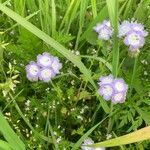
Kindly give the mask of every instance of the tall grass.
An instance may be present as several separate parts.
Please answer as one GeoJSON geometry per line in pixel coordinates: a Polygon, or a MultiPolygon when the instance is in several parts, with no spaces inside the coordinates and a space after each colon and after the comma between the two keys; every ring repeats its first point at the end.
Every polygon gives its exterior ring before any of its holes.
{"type": "MultiPolygon", "coordinates": [[[[54,0],[38,0],[40,1],[28,0],[13,0],[13,6],[14,11],[4,5],[5,4],[0,3],[0,10],[11,18],[17,23],[6,31],[9,31],[19,25],[19,29],[23,27],[43,41],[45,45],[46,44],[53,48],[68,60],[72,62],[80,71],[84,76],[86,83],[91,83],[93,89],[97,92],[97,87],[93,79],[91,71],[85,66],[81,60],[82,58],[86,58],[92,60],[96,60],[103,63],[104,66],[116,77],[118,76],[119,68],[122,64],[120,64],[119,57],[120,54],[119,49],[118,30],[118,26],[119,14],[124,13],[123,17],[124,19],[128,17],[128,12],[132,7],[133,0],[125,1],[121,8],[119,9],[119,0],[106,0],[106,6],[103,2],[100,12],[98,12],[98,8],[102,4],[98,4],[98,0],[66,0],[67,7],[62,16],[62,20],[58,17],[60,17],[57,13],[58,2],[54,0]],[[75,41],[74,49],[77,50],[81,48],[86,40],[90,43],[96,43],[94,36],[93,30],[93,26],[98,22],[100,22],[107,18],[108,16],[114,29],[113,42],[112,54],[113,56],[112,65],[107,61],[100,57],[91,56],[87,55],[76,56],[56,40],[55,40],[57,32],[65,35],[69,34],[72,25],[77,18],[79,24],[76,24],[77,35],[75,41]],[[85,25],[85,20],[88,8],[91,8],[92,16],[91,22],[85,30],[83,30],[85,25]],[[31,17],[35,17],[31,21],[34,23],[35,18],[39,20],[36,26],[28,21],[31,17]],[[32,13],[29,16],[25,16],[28,14],[27,10],[32,13]]],[[[95,144],[91,146],[100,147],[98,146],[107,147],[118,146],[148,139],[150,138],[150,128],[148,127],[143,129],[125,136],[95,144]]],[[[95,115],[101,106],[107,115],[104,119],[100,121],[90,129],[72,146],[72,150],[78,149],[83,141],[99,126],[106,120],[109,118],[107,132],[111,133],[113,129],[113,117],[115,114],[113,108],[113,103],[109,108],[107,103],[96,94],[95,94],[100,101],[100,103],[94,113],[93,119],[95,115]]],[[[59,149],[59,146],[56,140],[51,123],[49,119],[49,109],[45,127],[46,137],[41,134],[37,133],[30,123],[26,118],[16,102],[14,97],[11,94],[10,96],[17,111],[24,121],[28,126],[34,133],[36,137],[47,142],[47,146],[44,142],[44,146],[48,149],[49,143],[53,143],[55,149],[59,149]]],[[[6,125],[6,130],[1,127],[0,129],[4,136],[7,141],[8,142],[0,141],[0,144],[8,149],[11,147],[16,150],[20,150],[25,149],[25,146],[21,140],[17,138],[17,136],[10,128],[7,122],[5,122],[4,118],[0,112],[0,118],[2,125],[6,125]],[[17,140],[17,144],[12,140],[13,138],[17,140]]],[[[136,72],[137,61],[136,60],[131,80],[131,84],[130,97],[132,93],[132,86],[136,72]]],[[[59,89],[52,83],[52,85],[55,90],[60,97],[59,89]]],[[[57,126],[57,115],[55,118],[55,126],[57,126]]],[[[1,48],[0,52],[2,52],[1,48]]]]}

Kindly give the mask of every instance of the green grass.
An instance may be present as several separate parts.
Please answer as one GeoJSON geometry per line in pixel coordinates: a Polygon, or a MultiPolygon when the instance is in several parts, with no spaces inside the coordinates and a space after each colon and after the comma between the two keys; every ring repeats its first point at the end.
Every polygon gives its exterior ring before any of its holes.
{"type": "Polygon", "coordinates": [[[131,58],[128,54],[128,48],[124,45],[123,40],[118,38],[118,29],[119,23],[126,19],[130,20],[134,17],[140,24],[141,22],[150,33],[150,12],[149,10],[150,0],[141,1],[129,0],[64,0],[60,1],[56,0],[42,0],[38,1],[34,0],[12,0],[10,1],[0,0],[0,9],[1,13],[0,26],[0,93],[0,102],[2,114],[0,114],[1,128],[0,149],[8,150],[35,149],[39,150],[43,149],[47,150],[50,149],[63,150],[63,149],[72,150],[79,149],[84,140],[89,137],[93,139],[96,144],[92,145],[98,147],[109,147],[113,150],[118,149],[124,149],[128,150],[135,149],[149,149],[150,143],[147,139],[149,139],[150,113],[150,107],[149,92],[150,88],[149,75],[149,59],[150,55],[149,50],[150,44],[149,35],[145,40],[145,45],[140,50],[138,58],[131,58]],[[31,60],[36,61],[36,55],[47,52],[59,58],[63,65],[60,74],[53,79],[50,83],[36,82],[29,82],[26,77],[25,67],[31,60]],[[116,77],[124,78],[129,87],[126,102],[122,104],[115,105],[108,101],[105,101],[98,93],[98,86],[97,84],[99,77],[103,76],[112,74],[116,77]],[[104,20],[110,20],[113,28],[113,37],[107,42],[99,40],[97,34],[93,31],[93,27],[98,23],[104,20]],[[10,80],[14,81],[13,77],[17,69],[20,75],[15,79],[21,83],[16,84],[15,90],[10,89],[10,80]],[[109,133],[113,139],[106,140],[109,133]],[[2,94],[7,91],[6,97],[2,94]]]}

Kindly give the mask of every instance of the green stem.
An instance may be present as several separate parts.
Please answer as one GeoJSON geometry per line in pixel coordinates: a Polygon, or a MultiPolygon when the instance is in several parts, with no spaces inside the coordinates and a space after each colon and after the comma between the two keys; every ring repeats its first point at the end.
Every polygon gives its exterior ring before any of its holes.
{"type": "Polygon", "coordinates": [[[56,150],[59,150],[59,147],[56,139],[54,133],[53,129],[50,122],[49,111],[48,109],[48,113],[47,120],[48,130],[50,131],[52,139],[54,145],[56,150]]]}
{"type": "Polygon", "coordinates": [[[138,57],[136,57],[134,61],[134,64],[132,76],[130,84],[129,99],[131,97],[133,88],[133,84],[136,72],[137,67],[138,57]]]}
{"type": "Polygon", "coordinates": [[[91,0],[92,10],[93,18],[96,18],[97,14],[97,9],[96,0],[91,0]]]}
{"type": "Polygon", "coordinates": [[[32,125],[31,125],[29,121],[23,114],[21,110],[15,100],[11,93],[9,93],[9,95],[12,100],[17,111],[24,121],[33,132],[35,135],[37,137],[46,141],[50,143],[52,143],[52,140],[51,139],[46,137],[47,136],[42,135],[36,131],[35,130],[32,125]]]}
{"type": "MultiPolygon", "coordinates": [[[[112,23],[114,28],[113,37],[113,55],[112,68],[113,66],[112,71],[112,73],[114,77],[117,77],[118,73],[119,59],[119,48],[118,33],[118,0],[115,0],[114,4],[115,3],[114,7],[115,5],[114,12],[115,12],[114,17],[112,20],[114,20],[112,23]]],[[[109,120],[108,124],[108,128],[107,133],[110,133],[112,129],[113,125],[112,117],[110,117],[109,120]]],[[[110,116],[113,112],[113,104],[111,101],[110,112],[110,116]]]]}

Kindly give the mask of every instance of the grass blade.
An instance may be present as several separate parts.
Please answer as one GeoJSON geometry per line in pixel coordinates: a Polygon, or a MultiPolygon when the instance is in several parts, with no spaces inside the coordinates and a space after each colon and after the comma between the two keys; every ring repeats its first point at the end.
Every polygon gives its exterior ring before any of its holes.
{"type": "Polygon", "coordinates": [[[129,144],[142,141],[150,139],[150,126],[149,126],[147,127],[146,127],[131,133],[120,137],[118,137],[114,139],[109,140],[95,144],[94,144],[91,146],[98,147],[111,147],[123,145],[129,144]]]}
{"type": "Polygon", "coordinates": [[[51,0],[52,12],[52,36],[53,38],[56,31],[56,9],[55,0],[51,0]]]}
{"type": "MultiPolygon", "coordinates": [[[[108,9],[108,13],[109,13],[110,20],[113,26],[115,25],[115,12],[116,14],[115,10],[116,6],[115,7],[116,0],[106,0],[107,5],[108,9]]],[[[119,0],[117,0],[117,1],[118,1],[119,0]]]]}
{"type": "MultiPolygon", "coordinates": [[[[80,70],[83,74],[87,81],[88,81],[92,84],[96,91],[97,91],[97,88],[91,76],[91,74],[90,72],[81,61],[79,56],[74,55],[73,53],[69,51],[62,45],[49,36],[45,33],[29,22],[24,18],[19,15],[10,9],[0,3],[0,10],[2,11],[14,20],[20,24],[29,31],[41,39],[46,43],[48,44],[55,49],[65,57],[69,60],[80,69],[80,70]]],[[[107,102],[103,100],[100,100],[101,104],[104,110],[105,111],[109,109],[107,102]]],[[[106,113],[108,113],[107,111],[106,113]]]]}
{"type": "Polygon", "coordinates": [[[97,9],[96,0],[91,0],[92,10],[93,18],[96,18],[97,14],[97,9]]]}
{"type": "Polygon", "coordinates": [[[78,67],[80,70],[85,76],[90,83],[96,88],[96,86],[94,82],[91,77],[91,74],[90,73],[81,61],[79,57],[73,54],[69,51],[62,45],[50,37],[45,33],[43,32],[35,26],[29,22],[24,18],[19,15],[10,9],[5,6],[1,4],[0,5],[0,10],[1,10],[10,17],[14,20],[20,24],[25,28],[38,37],[51,46],[59,52],[65,57],[78,67]]]}
{"type": "Polygon", "coordinates": [[[11,150],[10,146],[7,142],[0,140],[0,149],[3,150],[11,150]]]}
{"type": "Polygon", "coordinates": [[[108,118],[108,116],[94,126],[83,135],[74,145],[71,150],[75,150],[79,148],[82,143],[94,130],[104,121],[108,118]]]}
{"type": "Polygon", "coordinates": [[[0,126],[0,131],[3,135],[4,137],[8,142],[12,149],[17,150],[25,150],[25,146],[23,142],[22,142],[11,128],[7,121],[5,119],[2,113],[0,111],[0,123],[1,121],[0,126]]]}
{"type": "MultiPolygon", "coordinates": [[[[34,34],[41,39],[54,48],[69,60],[79,68],[82,73],[83,73],[86,78],[93,86],[97,91],[97,88],[91,76],[91,74],[84,65],[81,61],[79,57],[73,54],[69,51],[63,46],[59,43],[50,37],[45,33],[40,30],[32,24],[25,19],[20,16],[8,8],[4,6],[1,3],[0,5],[0,9],[10,17],[20,24],[32,33],[34,34]]],[[[102,105],[103,106],[107,107],[107,108],[104,108],[104,110],[108,109],[108,106],[107,105],[105,101],[101,101],[102,105]]]]}

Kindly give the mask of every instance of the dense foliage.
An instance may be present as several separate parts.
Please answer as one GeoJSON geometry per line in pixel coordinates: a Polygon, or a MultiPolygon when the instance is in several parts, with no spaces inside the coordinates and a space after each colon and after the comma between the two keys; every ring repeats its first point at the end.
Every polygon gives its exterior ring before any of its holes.
{"type": "MultiPolygon", "coordinates": [[[[134,56],[128,53],[128,47],[124,44],[123,39],[119,39],[115,35],[107,41],[99,39],[97,34],[93,29],[97,24],[110,19],[114,30],[118,30],[113,22],[109,9],[108,0],[21,0],[11,0],[4,3],[6,6],[30,22],[58,42],[51,45],[41,40],[45,35],[41,33],[41,39],[14,21],[1,11],[0,14],[0,99],[0,108],[6,119],[9,123],[11,127],[25,144],[27,150],[46,150],[51,149],[70,150],[76,142],[76,149],[81,149],[80,147],[83,140],[89,137],[96,143],[108,139],[126,134],[146,126],[150,125],[150,54],[149,50],[150,46],[150,40],[149,35],[145,37],[145,43],[138,54],[134,56]],[[58,57],[62,65],[60,72],[49,82],[44,82],[40,80],[36,82],[30,82],[26,76],[26,67],[30,61],[36,61],[37,55],[44,53],[46,52],[53,56],[58,57]],[[128,86],[128,90],[125,103],[112,104],[104,99],[98,93],[98,81],[101,76],[107,76],[111,74],[123,79],[128,86]],[[96,123],[99,123],[93,132],[85,135],[96,123]],[[120,53],[118,58],[114,53],[114,48],[119,48],[120,53]],[[60,50],[56,49],[55,44],[59,44],[60,50]],[[78,141],[84,134],[85,138],[81,141],[78,141]],[[65,46],[68,53],[63,50],[65,46]],[[114,63],[117,58],[119,62],[114,63]]],[[[118,24],[125,20],[132,21],[136,21],[144,25],[146,31],[150,34],[150,0],[118,0],[118,24]]],[[[150,141],[146,141],[118,147],[107,148],[113,150],[117,149],[134,150],[150,150],[150,141]]],[[[1,135],[3,141],[6,138],[1,135]]],[[[5,0],[0,0],[2,4],[5,0]]]]}

